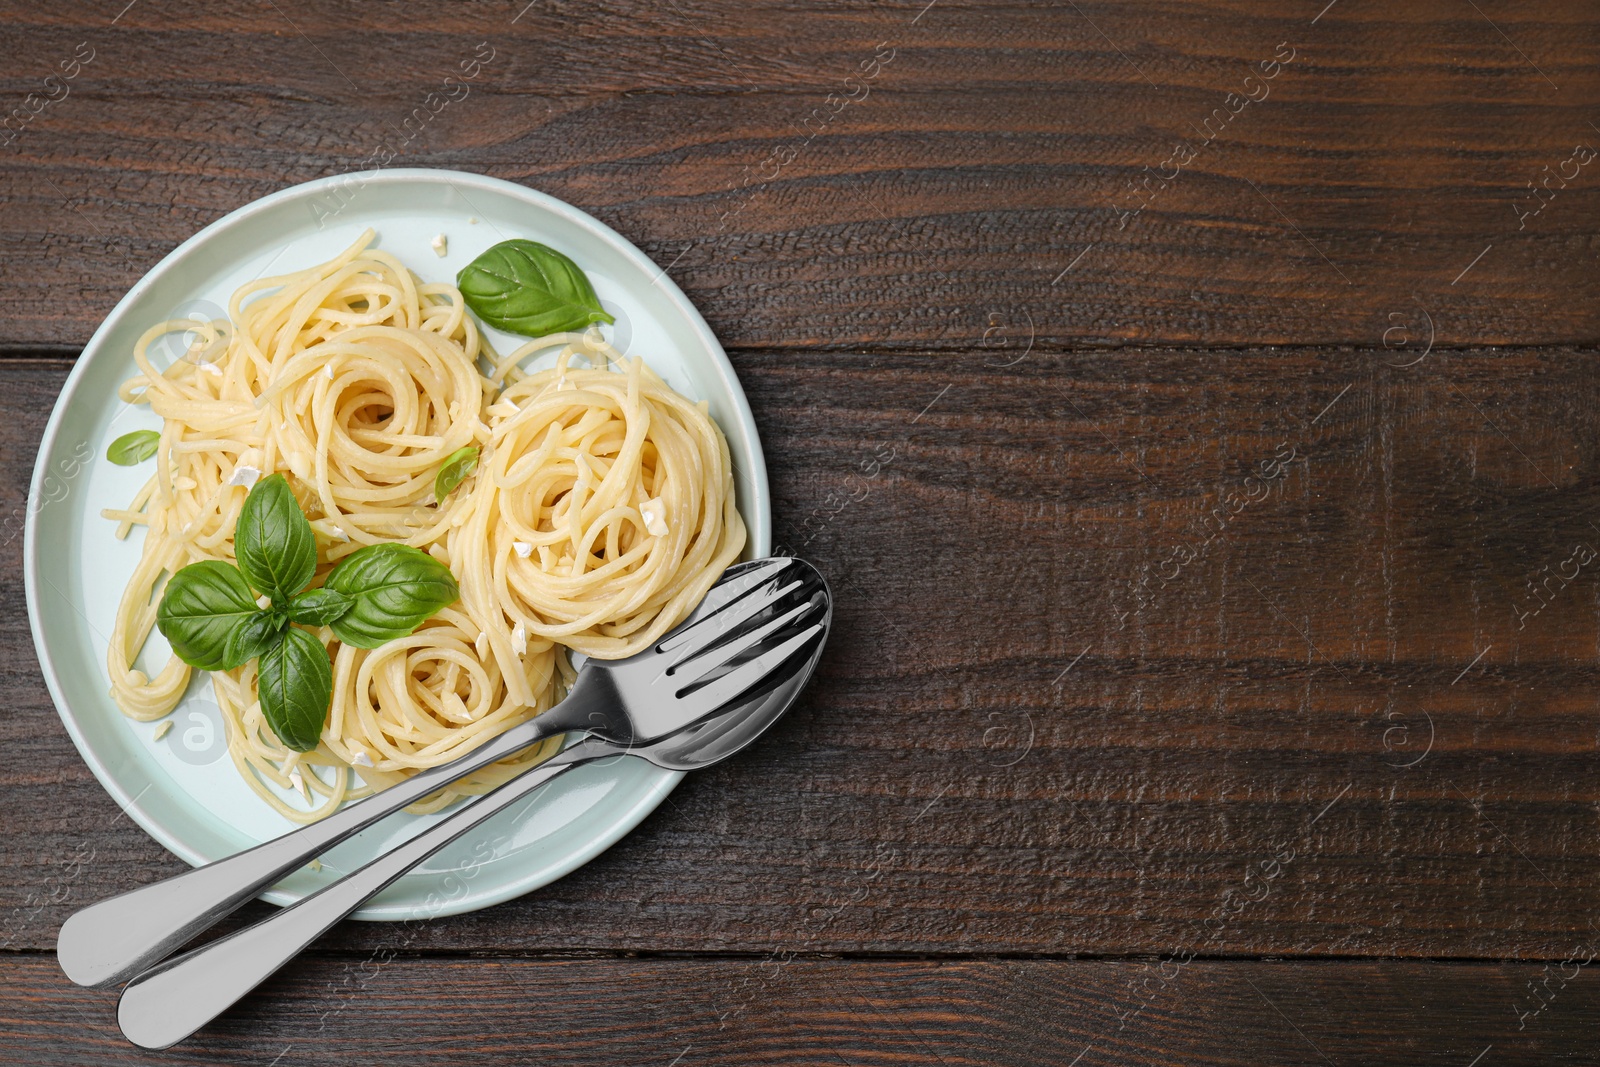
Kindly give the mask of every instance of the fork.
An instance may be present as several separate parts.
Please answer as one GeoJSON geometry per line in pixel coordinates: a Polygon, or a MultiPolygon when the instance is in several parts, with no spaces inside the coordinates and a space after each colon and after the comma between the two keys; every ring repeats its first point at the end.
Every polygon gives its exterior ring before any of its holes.
{"type": "Polygon", "coordinates": [[[69,917],[58,934],[57,960],[69,979],[86,987],[123,982],[166,956],[295,869],[390,814],[471,773],[558,734],[579,733],[622,747],[651,742],[696,723],[760,680],[761,662],[749,658],[804,610],[803,604],[771,617],[773,608],[804,584],[810,566],[788,557],[774,557],[729,567],[686,621],[648,648],[625,660],[586,662],[566,699],[545,713],[508,730],[459,759],[418,773],[382,792],[352,804],[323,819],[229,857],[91,905],[69,917]]]}

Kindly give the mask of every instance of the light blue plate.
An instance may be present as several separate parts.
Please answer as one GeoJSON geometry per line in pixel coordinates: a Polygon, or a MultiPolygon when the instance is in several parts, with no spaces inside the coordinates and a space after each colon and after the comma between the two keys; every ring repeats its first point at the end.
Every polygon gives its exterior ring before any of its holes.
{"type": "MultiPolygon", "coordinates": [[[[33,478],[24,553],[29,614],[41,668],[67,731],[104,787],[151,836],[191,864],[210,862],[293,828],[249,790],[230,760],[207,676],[198,676],[172,716],[174,726],[160,742],[153,739],[158,724],[127,719],[110,699],[105,657],[117,602],[140,552],[140,531],[119,543],[100,509],[125,506],[151,469],[115,467],[104,458],[107,444],[130,429],[160,426],[148,409],[118,401],[117,385],[135,372],[131,351],[139,335],[155,321],[199,315],[223,318],[230,294],[253,278],[312,266],[342,251],[368,226],[378,231],[378,247],[397,255],[426,281],[446,281],[491,244],[513,237],[538,239],[568,254],[585,270],[617,325],[605,328],[617,347],[646,361],[683,395],[705,400],[731,445],[740,510],[750,530],[747,558],[770,552],[770,501],[765,466],[751,412],[729,361],[704,320],[665,273],[622,236],[568,204],[512,183],[464,172],[400,169],[336,176],[285,189],[232,212],[185,242],[138,282],[96,331],[68,379],[44,434],[33,478]],[[449,251],[441,259],[430,244],[441,233],[449,251]]],[[[390,921],[473,911],[541,887],[584,864],[631,830],[670,792],[681,776],[630,757],[570,772],[401,879],[355,916],[390,921]]],[[[441,817],[399,814],[325,856],[321,872],[302,869],[262,896],[278,904],[290,904],[441,817]]],[[[155,634],[140,662],[163,663],[168,650],[155,634]]],[[[518,339],[488,331],[498,350],[508,352],[518,339]]]]}

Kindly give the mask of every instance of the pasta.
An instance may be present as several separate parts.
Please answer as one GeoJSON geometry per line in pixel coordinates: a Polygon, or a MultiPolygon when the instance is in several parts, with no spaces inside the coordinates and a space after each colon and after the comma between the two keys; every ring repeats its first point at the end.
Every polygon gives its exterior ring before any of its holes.
{"type": "MultiPolygon", "coordinates": [[[[255,662],[210,677],[236,767],[255,791],[287,818],[305,823],[426,767],[442,764],[556,704],[575,678],[569,652],[614,659],[640,651],[686,615],[745,546],[746,531],[735,505],[729,447],[705,408],[678,395],[638,359],[624,361],[595,329],[534,339],[503,358],[488,345],[453,285],[420,283],[395,257],[373,247],[370,230],[340,256],[310,269],[252,282],[233,295],[227,320],[158,322],[142,336],[133,354],[139,373],[120,387],[124,401],[147,404],[163,421],[153,474],[126,509],[106,509],[119,537],[146,526],[142,556],[120,600],[107,658],[112,696],[127,715],[146,722],[166,716],[184,696],[192,669],[174,655],[151,676],[135,664],[152,631],[165,579],[193,561],[233,559],[233,528],[251,486],[265,474],[284,472],[317,537],[317,579],[361,546],[397,542],[425,551],[451,569],[462,596],[410,635],[367,650],[340,644],[327,626],[314,631],[333,656],[333,696],[319,745],[309,753],[290,750],[272,733],[256,696],[255,662]],[[434,478],[446,457],[467,445],[481,449],[478,469],[442,501],[433,500],[434,478]],[[191,335],[189,355],[160,370],[150,360],[151,343],[176,330],[191,335]],[[557,348],[556,367],[529,374],[522,363],[557,348]]],[[[560,747],[556,739],[460,781],[407,810],[427,812],[492,788],[560,747]]]]}

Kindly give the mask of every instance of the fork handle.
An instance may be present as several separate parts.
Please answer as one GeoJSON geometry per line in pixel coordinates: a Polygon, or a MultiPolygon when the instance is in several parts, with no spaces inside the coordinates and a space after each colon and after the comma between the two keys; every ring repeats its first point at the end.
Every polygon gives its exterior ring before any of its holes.
{"type": "Polygon", "coordinates": [[[341,809],[325,818],[229,857],[91,905],[70,916],[58,933],[57,961],[70,980],[83,986],[102,986],[123,981],[155,963],[295,869],[381,819],[459,779],[548,738],[584,726],[593,697],[576,685],[568,699],[540,716],[512,728],[452,762],[424,770],[385,790],[341,809]]]}
{"type": "Polygon", "coordinates": [[[450,842],[574,766],[620,752],[618,747],[590,737],[508,782],[349,875],[260,922],[156,966],[128,983],[118,1003],[118,1022],[126,1038],[143,1048],[162,1049],[184,1039],[227,1009],[362,904],[450,842]]]}

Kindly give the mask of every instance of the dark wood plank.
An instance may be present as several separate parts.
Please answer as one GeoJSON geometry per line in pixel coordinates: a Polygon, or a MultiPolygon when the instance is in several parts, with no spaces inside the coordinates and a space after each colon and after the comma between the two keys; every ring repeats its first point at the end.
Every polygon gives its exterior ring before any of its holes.
{"type": "Polygon", "coordinates": [[[150,0],[64,5],[1,4],[4,107],[28,107],[28,93],[61,96],[0,145],[0,229],[10,271],[0,293],[0,346],[80,345],[128,286],[180,241],[227,211],[284,186],[382,161],[483,171],[550,192],[598,214],[671,270],[731,347],[964,348],[1004,330],[1048,344],[1355,344],[1376,348],[1403,321],[1428,313],[1440,345],[1586,343],[1600,339],[1600,285],[1590,246],[1600,221],[1600,186],[1573,153],[1600,145],[1592,120],[1600,84],[1600,16],[1581,0],[1389,5],[1243,2],[941,3],[792,5],[775,0],[506,4],[200,4],[150,0]],[[405,120],[470,59],[481,41],[494,55],[461,96],[410,129],[405,120]],[[94,56],[68,84],[45,85],[82,43],[94,56]],[[1181,140],[1195,153],[1184,166],[1166,165],[1181,140]],[[1262,82],[1260,63],[1295,57],[1262,82]]]}
{"type": "Polygon", "coordinates": [[[1561,964],[1428,964],[1412,962],[892,961],[755,958],[684,960],[323,957],[304,959],[195,1038],[159,1055],[124,1045],[114,1023],[115,993],[71,987],[48,956],[29,955],[0,968],[0,1063],[28,1065],[274,1063],[284,1066],[365,1062],[405,1065],[529,1063],[560,1065],[819,1065],[943,1064],[992,1066],[1235,1065],[1600,1064],[1592,1033],[1600,1021],[1600,985],[1578,960],[1561,964]]]}
{"type": "MultiPolygon", "coordinates": [[[[1403,370],[1368,352],[1271,350],[1258,352],[1039,354],[999,369],[991,351],[964,356],[742,353],[736,357],[769,451],[780,540],[818,562],[838,591],[837,632],[817,682],[794,713],[749,754],[689,780],[636,833],[580,872],[531,896],[478,914],[407,928],[349,924],[329,944],[353,950],[565,950],[1294,955],[1563,958],[1592,931],[1600,893],[1594,720],[1600,560],[1573,563],[1573,545],[1600,546],[1600,383],[1585,352],[1435,354],[1403,370]]],[[[0,722],[7,829],[0,841],[0,940],[14,948],[46,949],[71,908],[180,868],[101,792],[60,728],[32,661],[14,539],[0,549],[0,673],[10,700],[0,722]]],[[[0,363],[0,510],[20,509],[33,450],[66,362],[0,363]]]]}

